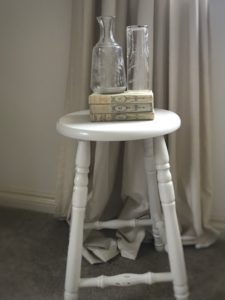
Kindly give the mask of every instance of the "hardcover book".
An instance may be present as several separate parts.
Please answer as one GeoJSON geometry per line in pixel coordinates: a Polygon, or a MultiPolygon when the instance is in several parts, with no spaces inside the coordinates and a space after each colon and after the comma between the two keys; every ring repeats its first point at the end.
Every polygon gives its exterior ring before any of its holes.
{"type": "Polygon", "coordinates": [[[93,113],[111,113],[138,112],[149,112],[153,111],[153,103],[149,102],[150,103],[132,103],[110,104],[112,105],[106,104],[96,104],[90,105],[90,112],[93,113]]]}
{"type": "Polygon", "coordinates": [[[144,91],[142,92],[127,92],[116,94],[98,94],[94,93],[89,96],[89,103],[90,105],[107,104],[113,105],[114,104],[116,105],[132,103],[134,104],[145,103],[152,103],[153,106],[154,104],[153,99],[153,95],[152,91],[144,91]]]}
{"type": "Polygon", "coordinates": [[[117,121],[122,121],[141,120],[153,120],[154,118],[154,112],[141,112],[137,113],[133,112],[135,113],[90,113],[90,117],[91,121],[98,122],[117,121]]]}

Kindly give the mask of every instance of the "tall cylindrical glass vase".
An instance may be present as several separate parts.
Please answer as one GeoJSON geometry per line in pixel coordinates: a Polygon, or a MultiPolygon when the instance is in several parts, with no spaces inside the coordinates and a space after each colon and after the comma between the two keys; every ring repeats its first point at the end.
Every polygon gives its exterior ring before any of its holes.
{"type": "Polygon", "coordinates": [[[149,32],[148,25],[138,26],[140,25],[135,25],[131,26],[128,26],[126,31],[127,39],[127,91],[131,90],[140,91],[150,90],[150,75],[149,52],[149,32]]]}

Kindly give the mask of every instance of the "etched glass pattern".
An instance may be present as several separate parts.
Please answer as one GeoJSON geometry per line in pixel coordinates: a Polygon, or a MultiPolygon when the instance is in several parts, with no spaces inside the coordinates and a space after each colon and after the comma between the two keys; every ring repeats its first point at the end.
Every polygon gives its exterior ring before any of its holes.
{"type": "Polygon", "coordinates": [[[126,31],[127,35],[127,87],[128,91],[131,90],[150,90],[150,77],[149,54],[149,32],[147,24],[142,26],[136,25],[132,26],[128,26],[126,31]]]}
{"type": "Polygon", "coordinates": [[[97,44],[94,46],[92,54],[91,82],[91,88],[93,92],[102,94],[107,93],[118,93],[123,92],[126,88],[126,78],[124,62],[122,49],[115,40],[113,34],[113,29],[114,17],[110,16],[108,17],[104,17],[100,16],[102,17],[97,17],[100,27],[100,38],[97,44]]]}

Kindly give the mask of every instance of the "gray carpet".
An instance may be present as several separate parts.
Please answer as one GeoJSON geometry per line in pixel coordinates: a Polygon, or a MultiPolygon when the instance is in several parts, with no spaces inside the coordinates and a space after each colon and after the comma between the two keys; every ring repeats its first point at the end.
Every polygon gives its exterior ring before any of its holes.
{"type": "MultiPolygon", "coordinates": [[[[52,216],[44,214],[14,209],[0,208],[0,300],[63,300],[63,291],[68,235],[68,227],[66,223],[55,220],[52,216]]],[[[207,249],[201,250],[196,250],[192,247],[186,247],[185,252],[191,295],[190,300],[225,300],[225,240],[220,239],[214,246],[207,249]]],[[[91,266],[84,261],[82,267],[82,276],[94,276],[102,274],[110,275],[127,272],[141,273],[149,271],[168,271],[168,262],[166,253],[159,254],[155,252],[151,244],[144,244],[141,249],[137,261],[132,261],[119,257],[106,264],[91,266]]],[[[80,295],[80,300],[110,300],[114,299],[121,300],[169,300],[173,299],[172,285],[169,283],[160,283],[149,287],[142,285],[126,288],[109,288],[102,290],[97,288],[81,290],[80,295]]]]}

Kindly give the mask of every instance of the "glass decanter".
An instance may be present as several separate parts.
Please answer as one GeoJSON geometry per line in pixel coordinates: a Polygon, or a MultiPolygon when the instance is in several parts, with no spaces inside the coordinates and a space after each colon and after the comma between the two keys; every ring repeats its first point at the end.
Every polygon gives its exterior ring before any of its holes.
{"type": "Polygon", "coordinates": [[[115,17],[111,16],[101,16],[97,18],[100,28],[100,38],[98,42],[94,47],[92,53],[91,81],[91,88],[94,93],[104,94],[111,93],[119,93],[123,92],[126,88],[126,78],[124,62],[122,49],[115,40],[113,34],[113,29],[114,21],[115,17]]]}

